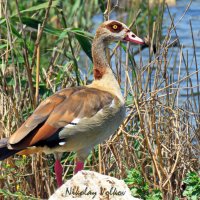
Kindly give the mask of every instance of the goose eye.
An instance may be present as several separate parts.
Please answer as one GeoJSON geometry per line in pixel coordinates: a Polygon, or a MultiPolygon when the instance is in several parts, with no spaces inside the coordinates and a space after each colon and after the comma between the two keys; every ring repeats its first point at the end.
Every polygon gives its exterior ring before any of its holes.
{"type": "Polygon", "coordinates": [[[113,22],[109,24],[105,27],[108,29],[108,30],[114,33],[118,33],[123,30],[123,26],[120,24],[118,24],[114,22],[113,24],[113,22]]]}
{"type": "Polygon", "coordinates": [[[117,31],[118,27],[117,25],[113,25],[112,27],[115,31],[116,29],[117,31]]]}

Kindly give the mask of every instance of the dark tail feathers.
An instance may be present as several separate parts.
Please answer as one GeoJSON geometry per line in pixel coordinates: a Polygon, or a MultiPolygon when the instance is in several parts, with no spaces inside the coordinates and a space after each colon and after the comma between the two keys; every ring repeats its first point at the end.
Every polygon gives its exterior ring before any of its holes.
{"type": "Polygon", "coordinates": [[[11,156],[20,151],[21,150],[12,150],[7,148],[7,146],[8,138],[4,138],[0,140],[0,161],[5,159],[11,156]]]}

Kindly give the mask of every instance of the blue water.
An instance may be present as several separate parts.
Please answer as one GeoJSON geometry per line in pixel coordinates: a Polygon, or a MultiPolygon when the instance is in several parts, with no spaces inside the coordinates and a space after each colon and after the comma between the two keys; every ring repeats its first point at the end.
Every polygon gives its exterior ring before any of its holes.
{"type": "MultiPolygon", "coordinates": [[[[180,42],[180,45],[183,46],[182,50],[184,58],[188,64],[188,69],[189,73],[194,74],[190,76],[193,88],[193,92],[197,95],[195,96],[196,100],[197,107],[199,106],[197,102],[198,91],[196,86],[200,84],[197,80],[197,75],[196,77],[195,71],[200,69],[199,64],[200,66],[200,0],[194,0],[190,6],[186,13],[184,12],[189,4],[190,0],[177,0],[177,4],[173,7],[169,7],[169,12],[166,8],[164,15],[163,28],[163,37],[167,34],[172,22],[171,21],[169,13],[170,13],[174,21],[175,29],[180,42]],[[196,63],[195,63],[193,43],[192,39],[192,35],[190,25],[190,20],[192,25],[193,31],[194,43],[196,51],[196,63]]],[[[180,69],[180,75],[179,80],[187,76],[187,72],[186,67],[183,61],[183,58],[180,58],[181,52],[180,47],[173,47],[169,48],[167,61],[169,62],[169,67],[167,73],[168,78],[174,77],[172,82],[178,82],[178,77],[179,71],[180,69]]],[[[184,80],[179,83],[173,85],[173,88],[181,88],[179,92],[179,105],[184,104],[184,102],[188,101],[187,94],[192,94],[191,90],[185,87],[191,87],[187,80],[184,80]]],[[[142,53],[142,58],[144,67],[149,63],[149,53],[148,49],[144,49],[142,53]]],[[[174,29],[170,33],[171,38],[169,44],[177,38],[174,29]]],[[[153,85],[155,71],[153,68],[152,74],[151,85],[153,85]]],[[[174,93],[178,90],[171,90],[170,93],[174,93]]],[[[138,62],[140,58],[135,57],[138,62]]],[[[162,86],[164,87],[164,83],[162,86]]]]}
{"type": "MultiPolygon", "coordinates": [[[[174,23],[176,27],[176,31],[180,41],[181,45],[183,45],[183,49],[182,49],[185,59],[188,60],[189,72],[190,73],[196,72],[196,68],[200,69],[199,67],[200,61],[200,1],[198,0],[194,0],[185,15],[184,14],[185,11],[190,1],[177,0],[177,4],[175,7],[171,7],[169,8],[170,12],[174,19],[174,23]],[[190,25],[190,20],[192,25],[193,30],[193,34],[196,51],[197,67],[194,58],[194,51],[192,39],[192,35],[190,25]],[[182,18],[183,14],[185,16],[182,18]]],[[[174,51],[178,53],[178,58],[176,64],[176,69],[177,75],[179,70],[179,64],[181,68],[181,78],[185,77],[187,75],[185,67],[185,65],[182,61],[181,65],[180,65],[180,49],[178,48],[174,48],[170,49],[169,54],[173,51],[174,51]]],[[[164,36],[167,32],[169,25],[170,27],[171,22],[167,9],[165,12],[164,19],[164,24],[163,34],[164,36]]],[[[199,82],[197,82],[196,74],[195,74],[191,76],[192,83],[194,87],[195,86],[199,84],[199,82]]],[[[171,32],[171,37],[172,37],[171,41],[176,38],[175,30],[171,32]]],[[[179,93],[183,96],[185,95],[187,91],[186,89],[182,89],[179,93]]],[[[180,85],[180,87],[185,87],[187,86],[186,81],[182,81],[180,85]]],[[[170,64],[172,66],[174,66],[174,60],[175,58],[173,57],[170,64]]],[[[176,75],[174,81],[178,81],[176,75]]],[[[196,88],[194,88],[194,92],[198,92],[196,88]]],[[[184,98],[181,99],[184,100],[184,98]]]]}
{"type": "MultiPolygon", "coordinates": [[[[197,56],[197,63],[200,63],[200,12],[200,1],[198,0],[194,0],[191,5],[190,7],[180,22],[178,22],[179,20],[182,16],[186,8],[189,3],[189,1],[178,0],[176,5],[175,7],[171,7],[169,8],[171,13],[174,18],[174,19],[176,26],[176,30],[181,43],[184,47],[184,52],[188,51],[189,55],[189,61],[192,61],[193,53],[192,34],[191,35],[190,21],[191,21],[193,29],[193,33],[195,44],[197,56]]],[[[164,20],[165,27],[163,31],[164,34],[166,34],[167,27],[170,25],[171,21],[169,20],[164,20]]],[[[169,16],[167,11],[166,10],[164,19],[169,19],[169,16]]],[[[172,30],[171,36],[175,38],[175,34],[172,30]]]]}

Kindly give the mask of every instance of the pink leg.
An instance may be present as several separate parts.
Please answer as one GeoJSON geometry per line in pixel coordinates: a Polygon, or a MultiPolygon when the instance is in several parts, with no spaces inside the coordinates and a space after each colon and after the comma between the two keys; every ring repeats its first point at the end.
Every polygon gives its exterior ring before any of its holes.
{"type": "Polygon", "coordinates": [[[84,166],[84,162],[80,161],[78,161],[77,160],[76,165],[74,172],[75,174],[79,171],[83,170],[84,166]]]}
{"type": "Polygon", "coordinates": [[[63,183],[62,182],[62,176],[63,168],[60,162],[60,160],[56,160],[54,165],[54,169],[56,176],[57,184],[59,188],[63,183]]]}

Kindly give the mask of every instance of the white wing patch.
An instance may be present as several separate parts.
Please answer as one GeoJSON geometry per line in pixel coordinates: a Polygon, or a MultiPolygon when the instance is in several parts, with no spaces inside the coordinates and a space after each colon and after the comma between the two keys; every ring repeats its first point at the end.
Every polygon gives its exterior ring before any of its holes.
{"type": "Polygon", "coordinates": [[[109,107],[114,108],[115,106],[115,100],[113,99],[109,107]]]}
{"type": "MultiPolygon", "coordinates": [[[[114,98],[109,106],[110,108],[114,108],[116,106],[114,98]]],[[[103,108],[96,113],[100,114],[103,114],[104,113],[104,109],[103,108]]]]}
{"type": "MultiPolygon", "coordinates": [[[[75,126],[79,123],[81,119],[79,118],[75,118],[74,120],[65,126],[65,128],[71,128],[75,126]]],[[[112,108],[114,108],[116,106],[115,101],[114,99],[113,99],[109,107],[112,108]]],[[[104,109],[102,109],[104,108],[100,109],[97,113],[103,114],[104,113],[104,109]]]]}
{"type": "Polygon", "coordinates": [[[62,141],[64,142],[59,142],[60,147],[61,146],[65,145],[66,142],[62,141]]]}
{"type": "Polygon", "coordinates": [[[75,118],[72,122],[66,125],[65,128],[68,128],[76,126],[78,124],[80,120],[80,118],[75,118]]]}
{"type": "Polygon", "coordinates": [[[103,109],[102,109],[98,111],[99,114],[103,114],[103,109]]]}

